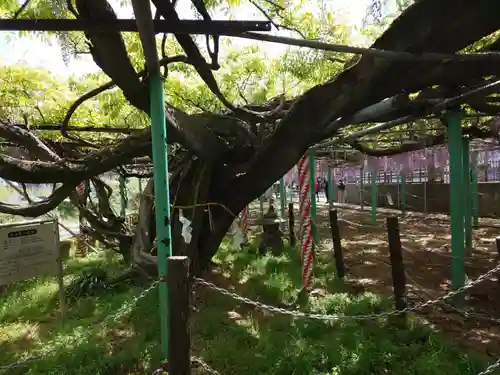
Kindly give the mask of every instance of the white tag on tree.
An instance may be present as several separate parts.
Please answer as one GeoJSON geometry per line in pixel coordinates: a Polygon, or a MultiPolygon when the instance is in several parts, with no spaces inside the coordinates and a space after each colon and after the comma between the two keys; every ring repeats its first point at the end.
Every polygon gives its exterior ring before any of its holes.
{"type": "Polygon", "coordinates": [[[392,197],[388,192],[386,195],[387,201],[389,205],[393,206],[394,204],[392,197]]]}
{"type": "Polygon", "coordinates": [[[241,249],[241,245],[243,244],[245,239],[244,236],[243,232],[238,224],[237,220],[235,220],[232,225],[232,231],[231,229],[232,239],[232,245],[233,249],[237,249],[235,250],[241,249]]]}
{"type": "Polygon", "coordinates": [[[180,209],[179,212],[179,221],[181,222],[182,226],[181,230],[181,234],[185,242],[185,243],[189,244],[191,242],[192,236],[192,232],[191,221],[184,217],[182,209],[180,209]]]}

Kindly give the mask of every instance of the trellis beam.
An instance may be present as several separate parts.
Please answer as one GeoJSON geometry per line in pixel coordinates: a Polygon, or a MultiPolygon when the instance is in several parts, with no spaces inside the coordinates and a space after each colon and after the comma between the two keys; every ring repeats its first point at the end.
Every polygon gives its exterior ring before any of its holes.
{"type": "MultiPolygon", "coordinates": [[[[310,148],[316,150],[324,147],[336,145],[347,142],[350,142],[369,134],[379,133],[384,130],[388,130],[393,128],[396,126],[405,124],[426,117],[424,116],[409,115],[383,123],[355,132],[345,135],[341,135],[337,138],[333,140],[320,143],[310,148]]],[[[436,104],[427,110],[427,114],[445,112],[448,108],[452,108],[460,105],[468,99],[472,97],[483,96],[489,95],[500,91],[500,80],[498,80],[448,99],[441,100],[436,104]]]]}
{"type": "MultiPolygon", "coordinates": [[[[146,128],[126,128],[103,126],[104,127],[94,126],[81,126],[77,127],[69,127],[67,132],[85,132],[108,133],[131,134],[135,132],[139,132],[144,130],[146,128]]],[[[61,131],[61,125],[57,124],[49,124],[28,126],[23,124],[15,123],[11,124],[11,126],[14,126],[35,131],[61,131]]]]}
{"type": "MultiPolygon", "coordinates": [[[[138,28],[135,19],[120,19],[100,21],[94,21],[70,19],[0,19],[0,31],[74,31],[102,31],[138,32],[138,28]]],[[[154,31],[158,33],[195,34],[210,34],[241,33],[249,31],[271,31],[271,24],[269,21],[238,21],[216,20],[208,22],[201,20],[182,20],[173,24],[172,22],[164,20],[153,20],[154,31]]]]}

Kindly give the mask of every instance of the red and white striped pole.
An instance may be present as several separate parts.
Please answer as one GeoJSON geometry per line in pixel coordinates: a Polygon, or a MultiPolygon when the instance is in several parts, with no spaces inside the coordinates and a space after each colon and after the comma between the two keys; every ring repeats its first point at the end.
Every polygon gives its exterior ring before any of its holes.
{"type": "Polygon", "coordinates": [[[246,206],[242,211],[240,217],[240,228],[243,234],[245,242],[249,241],[248,240],[247,233],[248,235],[248,226],[249,228],[248,221],[248,206],[246,206]]]}
{"type": "Polygon", "coordinates": [[[83,181],[77,186],[76,191],[76,192],[79,198],[80,198],[84,195],[85,189],[85,181],[83,181]]]}
{"type": "Polygon", "coordinates": [[[305,290],[309,292],[311,288],[313,273],[313,237],[311,211],[311,204],[309,159],[307,153],[299,161],[298,175],[299,179],[299,205],[300,221],[299,232],[301,248],[302,272],[302,279],[305,290]]]}

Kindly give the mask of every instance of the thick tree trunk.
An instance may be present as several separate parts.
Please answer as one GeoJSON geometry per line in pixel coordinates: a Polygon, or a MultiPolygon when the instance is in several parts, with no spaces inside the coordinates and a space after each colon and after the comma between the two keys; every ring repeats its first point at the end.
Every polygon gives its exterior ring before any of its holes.
{"type": "MultiPolygon", "coordinates": [[[[173,175],[170,180],[171,196],[171,215],[173,254],[190,256],[193,274],[198,274],[205,269],[216,252],[220,244],[240,210],[237,201],[242,192],[235,191],[233,196],[226,199],[222,202],[216,201],[214,192],[219,189],[220,181],[214,178],[218,172],[199,159],[187,161],[181,172],[173,175]],[[182,235],[182,224],[179,219],[181,209],[184,217],[191,221],[192,235],[190,243],[186,243],[182,235]]],[[[139,219],[132,248],[133,260],[140,264],[151,264],[156,262],[156,252],[154,248],[155,229],[153,180],[151,179],[147,184],[140,202],[139,219]]]]}

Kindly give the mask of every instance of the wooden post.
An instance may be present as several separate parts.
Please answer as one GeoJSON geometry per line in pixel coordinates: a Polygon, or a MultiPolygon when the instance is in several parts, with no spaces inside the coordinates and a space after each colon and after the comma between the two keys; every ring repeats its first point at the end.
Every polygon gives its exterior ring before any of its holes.
{"type": "Polygon", "coordinates": [[[167,274],[168,296],[169,303],[168,306],[168,373],[171,375],[191,375],[189,316],[190,310],[190,291],[189,268],[189,258],[185,256],[172,256],[167,259],[167,274]]]}
{"type": "Polygon", "coordinates": [[[495,240],[497,252],[499,257],[499,261],[500,259],[500,235],[498,238],[497,236],[495,240]]]}
{"type": "Polygon", "coordinates": [[[337,276],[339,279],[343,279],[345,275],[345,269],[342,249],[340,233],[338,222],[337,210],[329,210],[329,216],[330,222],[331,232],[333,243],[334,254],[337,276]]]}
{"type": "Polygon", "coordinates": [[[59,290],[59,299],[60,315],[60,319],[61,323],[64,323],[67,313],[67,308],[65,295],[64,282],[63,259],[63,255],[61,251],[60,234],[59,230],[58,219],[55,219],[55,233],[54,233],[59,251],[57,262],[57,278],[59,290]]]}
{"type": "MultiPolygon", "coordinates": [[[[386,218],[387,226],[388,240],[392,273],[394,296],[396,309],[400,311],[407,307],[406,298],[406,279],[402,254],[402,250],[399,227],[398,218],[395,216],[386,218]]],[[[406,322],[406,314],[403,314],[403,321],[406,322]]]]}
{"type": "Polygon", "coordinates": [[[296,240],[294,222],[294,216],[293,203],[289,203],[288,205],[289,223],[289,243],[292,248],[296,245],[296,240]]]}

